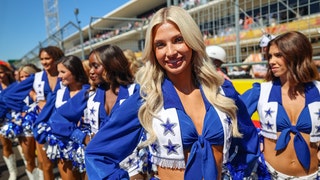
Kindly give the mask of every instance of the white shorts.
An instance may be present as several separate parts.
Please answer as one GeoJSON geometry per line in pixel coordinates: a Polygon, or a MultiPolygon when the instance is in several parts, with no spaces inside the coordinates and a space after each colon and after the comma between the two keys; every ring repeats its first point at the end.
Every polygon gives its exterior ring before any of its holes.
{"type": "Polygon", "coordinates": [[[301,176],[299,177],[287,175],[277,171],[268,163],[265,160],[265,163],[273,179],[280,180],[288,180],[286,179],[295,180],[312,180],[317,179],[319,171],[319,170],[312,174],[305,176],[301,176]]]}

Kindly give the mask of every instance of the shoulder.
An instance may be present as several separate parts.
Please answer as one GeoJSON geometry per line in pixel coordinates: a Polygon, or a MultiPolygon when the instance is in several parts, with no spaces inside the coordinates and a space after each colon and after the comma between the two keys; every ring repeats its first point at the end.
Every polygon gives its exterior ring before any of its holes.
{"type": "Polygon", "coordinates": [[[313,83],[316,87],[320,88],[320,81],[313,81],[313,83]]]}
{"type": "Polygon", "coordinates": [[[237,98],[239,94],[234,87],[231,81],[226,79],[225,79],[223,84],[221,85],[221,89],[222,89],[225,95],[225,96],[235,99],[237,98]]]}
{"type": "Polygon", "coordinates": [[[41,72],[36,72],[34,75],[34,76],[39,77],[41,77],[43,75],[44,71],[39,71],[41,72]]]}
{"type": "Polygon", "coordinates": [[[57,94],[63,93],[62,94],[65,92],[66,88],[61,88],[57,90],[57,94]]]}
{"type": "Polygon", "coordinates": [[[126,99],[126,100],[122,102],[121,106],[118,107],[117,111],[114,112],[113,116],[119,112],[121,116],[122,115],[123,117],[123,112],[126,112],[126,116],[133,116],[138,112],[141,105],[142,105],[143,101],[142,97],[140,95],[140,91],[136,91],[131,95],[126,99]]]}
{"type": "Polygon", "coordinates": [[[129,94],[131,94],[139,90],[140,88],[139,84],[135,83],[134,83],[127,85],[127,88],[129,92],[133,92],[129,94]]]}
{"type": "MultiPolygon", "coordinates": [[[[263,83],[256,82],[252,84],[252,88],[260,88],[261,86],[261,84],[266,84],[267,82],[261,82],[263,83]]],[[[269,83],[270,82],[268,82],[268,83],[269,83]]]]}
{"type": "Polygon", "coordinates": [[[247,92],[252,91],[250,92],[255,92],[260,93],[261,87],[262,86],[266,85],[266,83],[265,82],[259,83],[261,82],[255,82],[251,85],[253,86],[245,92],[247,92]]]}
{"type": "Polygon", "coordinates": [[[320,91],[320,81],[314,80],[316,81],[312,81],[312,83],[309,83],[305,85],[305,88],[309,89],[313,87],[316,87],[314,88],[318,89],[319,93],[320,91]]]}
{"type": "Polygon", "coordinates": [[[221,87],[224,88],[233,88],[234,90],[234,87],[231,81],[226,79],[225,79],[221,87]]]}
{"type": "Polygon", "coordinates": [[[82,86],[82,90],[89,90],[90,88],[90,84],[83,84],[82,86]]]}
{"type": "Polygon", "coordinates": [[[37,81],[38,82],[42,80],[42,77],[44,73],[44,71],[39,71],[41,72],[38,72],[32,75],[33,78],[34,76],[34,81],[37,81]]]}
{"type": "Polygon", "coordinates": [[[253,84],[253,87],[256,88],[263,89],[267,89],[265,88],[271,89],[272,87],[275,83],[271,81],[267,82],[263,82],[259,84],[253,84]]]}

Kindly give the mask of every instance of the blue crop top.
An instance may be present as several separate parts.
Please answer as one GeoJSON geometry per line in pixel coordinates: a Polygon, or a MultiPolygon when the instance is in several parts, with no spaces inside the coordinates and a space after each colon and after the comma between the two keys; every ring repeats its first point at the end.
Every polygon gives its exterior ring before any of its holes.
{"type": "Polygon", "coordinates": [[[320,87],[319,82],[305,83],[305,106],[298,117],[296,125],[292,125],[290,120],[282,104],[281,89],[281,85],[279,80],[276,81],[259,84],[254,84],[253,88],[242,95],[243,100],[246,104],[251,114],[256,110],[258,110],[262,130],[261,134],[265,137],[273,139],[277,139],[276,150],[281,150],[285,148],[290,140],[290,133],[295,134],[294,141],[294,146],[298,159],[305,169],[309,169],[310,163],[310,155],[307,143],[306,143],[301,134],[301,132],[308,134],[310,134],[310,142],[318,142],[320,139],[320,122],[318,122],[320,117],[320,96],[319,91],[320,87]],[[281,132],[278,138],[277,136],[277,132],[281,132]]]}

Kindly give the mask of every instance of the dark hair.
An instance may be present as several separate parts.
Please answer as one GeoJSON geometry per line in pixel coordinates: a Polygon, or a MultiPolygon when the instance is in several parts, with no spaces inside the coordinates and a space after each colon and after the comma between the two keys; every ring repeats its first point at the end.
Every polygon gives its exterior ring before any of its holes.
{"type": "Polygon", "coordinates": [[[61,58],[58,62],[59,63],[63,64],[74,76],[76,81],[81,83],[84,84],[88,84],[88,78],[82,64],[82,62],[78,57],[73,55],[68,55],[70,56],[65,56],[61,58]]]}
{"type": "Polygon", "coordinates": [[[0,69],[4,70],[4,72],[6,75],[6,76],[8,79],[9,84],[10,84],[16,81],[14,77],[14,73],[13,69],[8,67],[8,66],[4,64],[0,64],[0,69]]]}
{"type": "Polygon", "coordinates": [[[109,44],[97,48],[91,51],[89,55],[94,54],[101,63],[103,66],[106,72],[106,76],[105,78],[107,83],[111,86],[112,90],[116,95],[115,89],[121,85],[125,85],[132,84],[134,81],[134,77],[130,69],[130,64],[125,56],[123,52],[118,46],[109,44]]]}
{"type": "Polygon", "coordinates": [[[64,52],[59,48],[55,46],[46,46],[48,47],[40,48],[38,56],[39,58],[40,56],[43,51],[47,53],[48,55],[52,57],[52,58],[55,62],[59,60],[60,58],[64,56],[64,52]]]}
{"type": "MultiPolygon", "coordinates": [[[[290,85],[289,94],[294,95],[296,91],[300,90],[304,83],[307,83],[319,79],[319,74],[317,68],[312,59],[313,54],[312,50],[312,46],[310,42],[306,36],[300,32],[296,31],[292,31],[281,34],[274,39],[270,41],[267,47],[267,57],[269,57],[269,52],[270,46],[276,45],[278,49],[284,59],[286,63],[287,69],[288,67],[287,79],[290,85]]],[[[275,80],[276,78],[269,67],[265,78],[268,81],[275,80]]]]}

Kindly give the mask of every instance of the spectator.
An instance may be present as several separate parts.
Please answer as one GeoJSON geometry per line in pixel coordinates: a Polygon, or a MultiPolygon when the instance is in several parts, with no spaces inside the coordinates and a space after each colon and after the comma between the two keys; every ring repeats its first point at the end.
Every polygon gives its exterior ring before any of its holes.
{"type": "Polygon", "coordinates": [[[227,76],[227,72],[226,68],[222,68],[221,65],[225,63],[226,63],[226,52],[222,47],[218,46],[210,46],[206,47],[206,52],[212,61],[216,68],[217,72],[223,76],[226,79],[230,80],[231,79],[227,76]]]}
{"type": "Polygon", "coordinates": [[[251,29],[252,27],[252,25],[254,21],[252,17],[250,16],[246,16],[244,22],[244,29],[247,30],[251,29]]]}
{"type": "MultiPolygon", "coordinates": [[[[242,62],[245,63],[255,63],[266,62],[267,59],[266,54],[266,48],[270,40],[271,40],[275,37],[273,35],[267,34],[263,34],[263,35],[260,40],[259,44],[260,48],[260,52],[256,54],[251,54],[242,62]]],[[[241,66],[241,68],[248,71],[249,69],[249,72],[253,79],[254,78],[264,78],[265,75],[267,71],[267,65],[260,63],[262,64],[245,65],[241,66]]]]}

